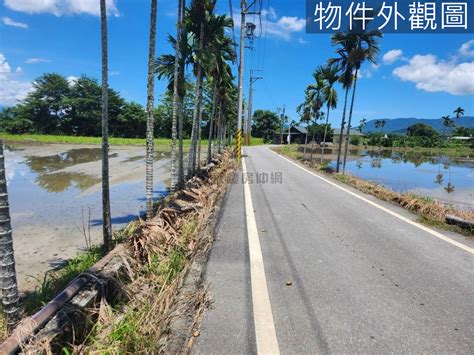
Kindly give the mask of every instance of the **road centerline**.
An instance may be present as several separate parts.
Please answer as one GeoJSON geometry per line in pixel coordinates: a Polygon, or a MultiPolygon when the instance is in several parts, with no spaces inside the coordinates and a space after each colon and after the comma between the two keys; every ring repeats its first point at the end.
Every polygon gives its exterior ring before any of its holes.
{"type": "MultiPolygon", "coordinates": [[[[256,221],[251,194],[249,181],[244,181],[245,212],[247,225],[247,232],[249,248],[252,296],[254,320],[257,348],[258,354],[279,354],[279,348],[271,306],[265,273],[264,264],[256,221]]],[[[247,170],[244,158],[242,160],[242,168],[243,176],[247,176],[247,170]]]]}
{"type": "Polygon", "coordinates": [[[442,240],[467,252],[474,255],[474,249],[464,244],[454,240],[440,233],[422,225],[420,223],[413,221],[408,218],[401,215],[358,194],[323,177],[311,171],[291,160],[269,149],[272,153],[292,164],[300,169],[324,182],[337,188],[338,189],[343,191],[373,206],[374,207],[387,213],[398,219],[407,223],[430,234],[435,237],[442,240]]]}

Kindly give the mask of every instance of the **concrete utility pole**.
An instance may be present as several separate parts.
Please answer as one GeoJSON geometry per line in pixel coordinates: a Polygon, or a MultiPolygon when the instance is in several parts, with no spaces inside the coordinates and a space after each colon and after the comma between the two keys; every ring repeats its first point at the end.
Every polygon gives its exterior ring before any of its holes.
{"type": "Polygon", "coordinates": [[[237,115],[238,119],[237,126],[237,130],[236,157],[239,164],[241,159],[242,135],[242,117],[244,112],[243,105],[243,99],[244,67],[245,45],[245,38],[248,37],[252,44],[254,39],[255,24],[251,23],[246,24],[246,20],[245,18],[246,14],[261,16],[261,10],[255,12],[249,11],[250,8],[256,5],[257,1],[253,1],[247,8],[246,0],[241,0],[241,21],[240,44],[240,60],[239,64],[238,87],[238,110],[237,115]]]}
{"type": "Polygon", "coordinates": [[[283,136],[284,130],[285,116],[285,112],[286,106],[284,105],[283,109],[283,113],[281,115],[281,122],[280,139],[280,144],[283,145],[283,136]]]}
{"type": "Polygon", "coordinates": [[[236,158],[238,163],[240,163],[241,157],[242,123],[243,103],[243,92],[244,70],[245,39],[246,27],[245,21],[246,7],[246,0],[241,0],[241,22],[240,45],[240,56],[238,80],[238,102],[237,125],[236,154],[236,158]]]}
{"type": "Polygon", "coordinates": [[[251,70],[250,73],[249,97],[248,112],[247,124],[246,135],[246,145],[250,146],[251,132],[251,123],[253,111],[253,84],[257,81],[264,78],[261,76],[253,77],[254,70],[251,70]]]}

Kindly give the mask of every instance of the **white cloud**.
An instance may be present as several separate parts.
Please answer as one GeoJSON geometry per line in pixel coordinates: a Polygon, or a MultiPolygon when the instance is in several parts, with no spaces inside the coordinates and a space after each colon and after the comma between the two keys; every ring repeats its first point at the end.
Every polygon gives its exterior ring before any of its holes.
{"type": "Polygon", "coordinates": [[[474,56],[474,39],[467,42],[462,45],[459,51],[462,56],[469,57],[474,56]]]}
{"type": "MultiPolygon", "coordinates": [[[[56,16],[79,14],[88,14],[96,16],[100,16],[100,2],[97,0],[4,0],[4,5],[12,10],[33,14],[46,13],[50,13],[56,16]]],[[[119,17],[119,12],[116,5],[116,0],[107,0],[107,5],[108,13],[119,17]]]]}
{"type": "Polygon", "coordinates": [[[382,60],[384,64],[392,64],[400,59],[402,59],[403,54],[402,50],[398,49],[393,49],[395,50],[391,50],[384,54],[382,60]]]}
{"type": "Polygon", "coordinates": [[[45,63],[49,63],[50,61],[49,59],[41,58],[30,58],[25,61],[26,64],[30,64],[45,63]]]}
{"type": "MultiPolygon", "coordinates": [[[[304,30],[306,23],[304,18],[284,16],[279,19],[274,8],[270,7],[269,10],[262,10],[262,24],[261,29],[267,36],[280,39],[287,41],[293,40],[293,35],[304,30]]],[[[234,15],[234,26],[240,28],[241,22],[240,15],[234,15]]],[[[259,34],[260,28],[259,24],[257,24],[257,35],[259,34]]],[[[303,44],[300,40],[298,42],[303,44]]]]}
{"type": "Polygon", "coordinates": [[[9,26],[26,29],[28,29],[28,25],[27,24],[15,21],[9,17],[3,17],[2,20],[3,24],[9,26]]]}
{"type": "Polygon", "coordinates": [[[21,67],[17,67],[15,72],[18,74],[22,74],[23,72],[23,68],[21,67]]]}
{"type": "Polygon", "coordinates": [[[70,85],[74,85],[77,81],[80,78],[76,76],[69,76],[68,75],[67,80],[70,85]]]}
{"type": "Polygon", "coordinates": [[[410,59],[408,64],[395,68],[393,74],[400,79],[404,81],[408,81],[416,83],[417,89],[423,90],[429,92],[446,92],[455,95],[465,95],[474,94],[474,62],[469,62],[457,63],[454,61],[448,62],[440,60],[432,54],[426,55],[416,55],[410,59]]]}
{"type": "Polygon", "coordinates": [[[15,79],[15,75],[20,74],[17,67],[16,74],[11,72],[11,67],[2,53],[0,53],[0,105],[11,106],[17,104],[19,100],[24,99],[28,92],[31,90],[32,86],[30,82],[22,82],[15,79]]]}

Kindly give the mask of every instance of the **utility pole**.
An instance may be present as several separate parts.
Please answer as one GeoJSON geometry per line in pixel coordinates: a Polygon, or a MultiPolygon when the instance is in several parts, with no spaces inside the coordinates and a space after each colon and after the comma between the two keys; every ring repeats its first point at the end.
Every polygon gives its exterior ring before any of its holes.
{"type": "Polygon", "coordinates": [[[261,76],[254,77],[253,74],[255,70],[251,70],[250,73],[249,97],[248,112],[247,124],[246,133],[246,145],[250,146],[251,130],[251,124],[253,109],[253,84],[257,81],[264,78],[261,76]]]}
{"type": "Polygon", "coordinates": [[[280,139],[280,144],[283,145],[283,136],[284,130],[285,116],[285,112],[286,106],[284,105],[283,109],[283,113],[281,115],[281,122],[280,139]]]}
{"type": "Polygon", "coordinates": [[[246,27],[245,21],[246,5],[246,0],[241,0],[241,22],[240,45],[240,56],[238,80],[238,99],[237,128],[236,151],[235,153],[238,164],[240,164],[241,156],[242,125],[243,101],[243,92],[244,70],[245,39],[246,27]]]}
{"type": "Polygon", "coordinates": [[[238,120],[237,125],[236,154],[236,158],[239,164],[240,163],[242,150],[241,151],[242,143],[242,118],[244,110],[243,109],[243,90],[245,62],[245,38],[248,37],[253,44],[254,34],[256,26],[252,23],[246,24],[245,14],[261,16],[261,10],[255,12],[249,11],[250,8],[256,5],[257,1],[253,1],[247,8],[247,4],[246,0],[241,0],[241,21],[240,44],[240,56],[238,80],[238,107],[237,114],[238,120]]]}

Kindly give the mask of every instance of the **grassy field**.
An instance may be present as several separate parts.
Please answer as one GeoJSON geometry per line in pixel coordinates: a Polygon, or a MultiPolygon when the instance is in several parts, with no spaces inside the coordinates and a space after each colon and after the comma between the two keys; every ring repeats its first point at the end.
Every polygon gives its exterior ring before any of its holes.
{"type": "MultiPolygon", "coordinates": [[[[6,143],[11,142],[27,142],[48,143],[52,144],[56,143],[71,144],[101,144],[101,137],[89,137],[71,136],[49,135],[38,135],[34,134],[16,135],[2,133],[0,136],[6,143]]],[[[127,138],[118,138],[112,137],[109,139],[110,145],[126,145],[145,146],[145,139],[127,138]]],[[[171,139],[161,138],[155,140],[155,146],[169,146],[171,143],[171,139]]],[[[262,139],[258,138],[252,138],[251,145],[262,145],[263,143],[262,139]]],[[[190,144],[190,139],[185,139],[184,144],[187,148],[190,144]]],[[[207,140],[202,140],[202,145],[207,145],[207,140]]]]}

